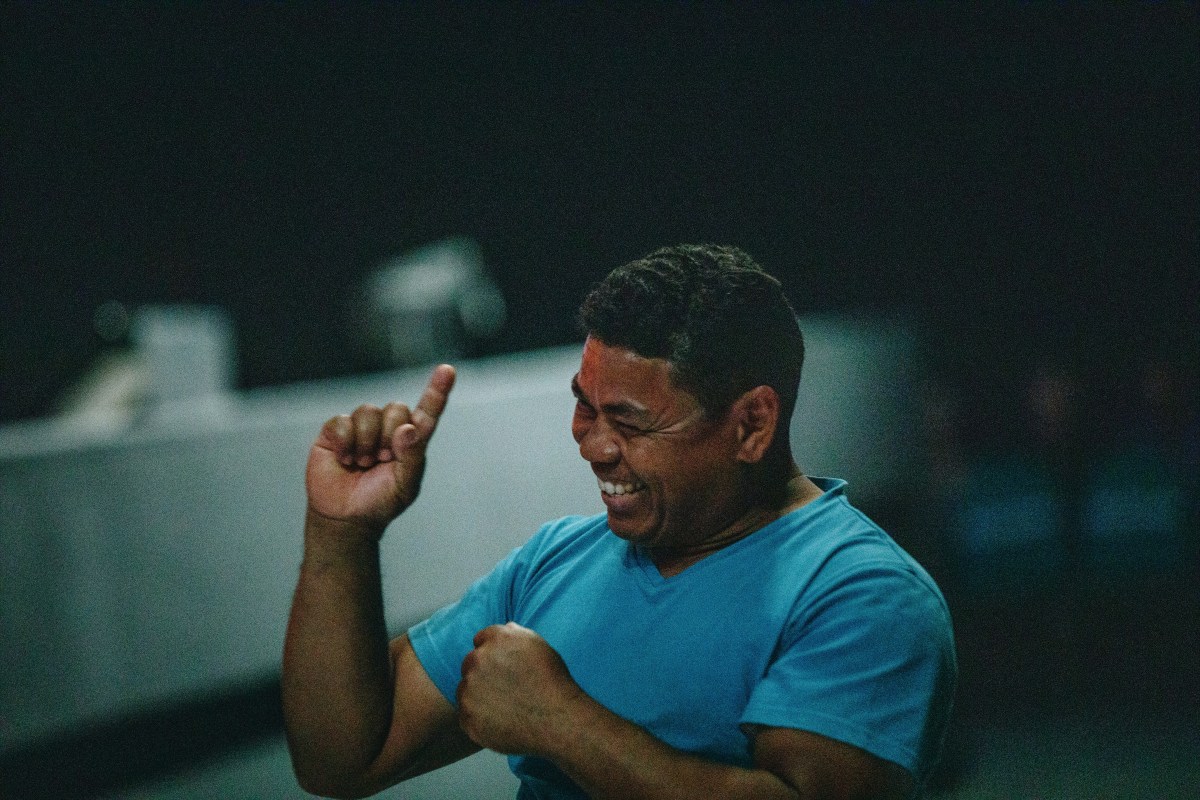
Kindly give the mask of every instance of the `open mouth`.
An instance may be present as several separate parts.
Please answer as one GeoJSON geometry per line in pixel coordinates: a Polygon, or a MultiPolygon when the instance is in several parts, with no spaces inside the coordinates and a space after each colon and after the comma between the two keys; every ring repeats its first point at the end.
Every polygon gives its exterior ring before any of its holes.
{"type": "Polygon", "coordinates": [[[598,480],[598,484],[602,493],[613,496],[621,496],[634,493],[644,488],[644,484],[639,482],[619,483],[610,481],[598,480]]]}

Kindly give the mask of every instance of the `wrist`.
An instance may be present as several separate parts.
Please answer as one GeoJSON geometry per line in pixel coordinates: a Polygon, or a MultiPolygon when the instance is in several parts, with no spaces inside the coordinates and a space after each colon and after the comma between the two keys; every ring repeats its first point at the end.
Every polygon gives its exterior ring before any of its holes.
{"type": "Polygon", "coordinates": [[[313,508],[311,504],[306,507],[305,532],[306,537],[333,537],[371,539],[378,541],[382,536],[387,526],[387,522],[378,523],[373,521],[356,519],[350,520],[326,516],[313,508]]]}
{"type": "Polygon", "coordinates": [[[377,557],[379,542],[386,526],[357,521],[340,520],[326,517],[309,508],[306,513],[304,533],[304,561],[309,562],[327,563],[348,559],[353,560],[364,557],[377,557]]]}
{"type": "Polygon", "coordinates": [[[587,694],[572,680],[569,687],[562,694],[553,714],[538,729],[540,736],[533,754],[560,764],[568,762],[574,757],[571,751],[583,746],[583,738],[597,730],[605,721],[604,716],[611,713],[587,694]]]}

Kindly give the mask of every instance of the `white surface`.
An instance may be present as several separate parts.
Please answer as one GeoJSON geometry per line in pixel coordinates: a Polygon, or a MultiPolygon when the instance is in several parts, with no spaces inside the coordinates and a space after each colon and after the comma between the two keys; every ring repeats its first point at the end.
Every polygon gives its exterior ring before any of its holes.
{"type": "MultiPolygon", "coordinates": [[[[416,401],[428,375],[423,370],[236,397],[220,415],[85,441],[47,426],[22,426],[0,442],[9,455],[0,461],[0,660],[9,667],[0,680],[0,743],[6,746],[63,731],[86,721],[277,672],[286,618],[300,556],[300,530],[304,505],[302,470],[309,445],[323,420],[363,402],[416,401]]],[[[410,624],[453,598],[548,518],[603,509],[588,470],[566,431],[573,402],[568,383],[577,366],[577,348],[490,363],[465,364],[429,456],[427,478],[420,501],[388,532],[383,549],[388,619],[394,625],[410,624]]]]}
{"type": "MultiPolygon", "coordinates": [[[[0,749],[68,731],[93,720],[195,696],[276,674],[298,565],[304,501],[302,471],[308,449],[322,421],[364,402],[417,401],[429,371],[422,369],[234,395],[221,404],[190,407],[186,413],[159,415],[142,427],[104,431],[50,421],[0,427],[0,664],[0,749]]],[[[394,627],[411,624],[449,601],[551,517],[602,511],[593,477],[568,433],[573,401],[568,384],[578,365],[579,346],[460,364],[460,378],[432,447],[422,497],[388,532],[383,551],[387,617],[394,627]]],[[[800,460],[811,472],[847,477],[856,500],[876,496],[897,485],[910,452],[906,407],[912,345],[905,335],[821,318],[804,323],[810,353],[792,437],[800,460]]]]}

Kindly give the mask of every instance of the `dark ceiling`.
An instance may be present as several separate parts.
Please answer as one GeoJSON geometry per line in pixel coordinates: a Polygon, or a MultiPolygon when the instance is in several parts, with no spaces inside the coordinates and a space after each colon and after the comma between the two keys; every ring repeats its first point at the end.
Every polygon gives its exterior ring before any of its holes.
{"type": "Polygon", "coordinates": [[[1125,364],[1149,349],[1196,353],[1200,160],[1200,42],[1196,4],[801,5],[767,4],[7,4],[0,8],[0,420],[41,414],[102,347],[91,316],[104,301],[219,303],[237,321],[241,386],[256,386],[344,374],[364,368],[353,339],[353,286],[385,258],[445,236],[475,237],[509,304],[509,324],[480,354],[505,352],[574,341],[573,308],[588,285],[610,268],[661,244],[701,240],[737,243],[782,277],[799,310],[902,314],[921,323],[948,375],[986,382],[980,363],[1007,365],[1049,350],[1088,366],[1125,364]]]}

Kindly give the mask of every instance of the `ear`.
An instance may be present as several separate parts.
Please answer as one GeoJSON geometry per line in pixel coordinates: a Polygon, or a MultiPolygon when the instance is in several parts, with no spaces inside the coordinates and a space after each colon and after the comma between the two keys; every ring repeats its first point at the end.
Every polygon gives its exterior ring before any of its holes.
{"type": "Polygon", "coordinates": [[[737,426],[738,442],[737,460],[750,464],[755,464],[762,460],[771,446],[778,428],[780,409],[780,401],[777,392],[769,386],[761,385],[746,392],[734,402],[733,409],[737,426]]]}

